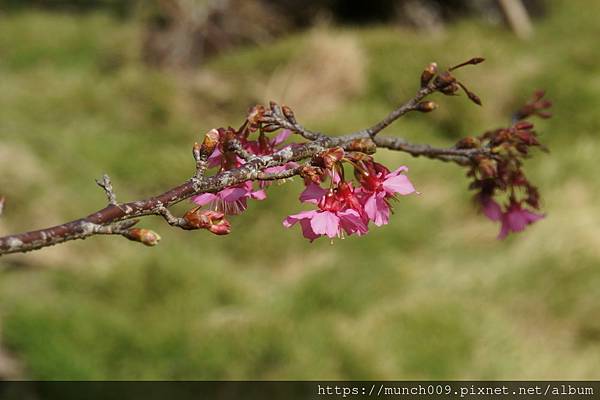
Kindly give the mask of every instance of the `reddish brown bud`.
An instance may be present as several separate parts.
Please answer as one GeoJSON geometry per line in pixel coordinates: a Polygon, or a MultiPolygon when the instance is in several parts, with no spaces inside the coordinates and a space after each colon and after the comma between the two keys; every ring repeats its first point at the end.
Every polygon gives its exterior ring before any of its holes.
{"type": "Polygon", "coordinates": [[[139,242],[147,246],[153,246],[157,245],[161,238],[157,233],[151,230],[142,228],[131,228],[123,235],[131,240],[139,242]]]}
{"type": "Polygon", "coordinates": [[[521,120],[529,117],[533,115],[536,115],[542,118],[549,118],[553,115],[546,110],[552,106],[552,102],[548,100],[541,100],[545,93],[544,91],[540,90],[534,92],[532,100],[528,102],[515,113],[514,119],[521,120]]]}
{"type": "Polygon", "coordinates": [[[479,97],[472,92],[468,91],[466,91],[468,98],[476,104],[480,106],[482,106],[482,103],[479,97]]]}
{"type": "Polygon", "coordinates": [[[417,104],[416,109],[418,111],[423,112],[425,113],[430,112],[438,108],[438,105],[432,101],[424,101],[417,104]]]}
{"type": "Polygon", "coordinates": [[[539,100],[545,96],[545,90],[541,89],[539,89],[533,92],[532,101],[535,102],[539,100]]]}
{"type": "Polygon", "coordinates": [[[288,106],[284,105],[281,108],[283,113],[287,120],[293,124],[295,124],[297,123],[293,111],[288,106]]]}
{"type": "Polygon", "coordinates": [[[445,71],[440,74],[435,78],[434,83],[435,86],[440,89],[455,83],[456,80],[449,72],[445,71]]]}
{"type": "Polygon", "coordinates": [[[525,130],[518,130],[514,133],[523,143],[529,146],[533,146],[538,145],[540,144],[534,132],[533,131],[525,130]]]}
{"type": "Polygon", "coordinates": [[[197,229],[206,229],[215,234],[220,235],[224,235],[230,233],[231,229],[230,223],[225,218],[224,213],[216,211],[206,210],[202,210],[198,207],[186,212],[183,218],[187,225],[185,228],[190,230],[197,229]]]}
{"type": "Polygon", "coordinates": [[[313,163],[318,166],[322,167],[325,169],[331,169],[337,162],[341,161],[344,156],[344,150],[340,147],[336,147],[327,150],[313,157],[313,163]]]}
{"type": "Polygon", "coordinates": [[[312,182],[320,185],[322,175],[323,176],[324,171],[321,168],[313,166],[306,165],[301,167],[299,174],[306,182],[312,182]]]}
{"type": "Polygon", "coordinates": [[[466,88],[466,86],[460,82],[457,82],[457,83],[463,90],[467,95],[469,99],[475,103],[476,104],[481,106],[483,104],[482,103],[479,97],[466,88]]]}
{"type": "Polygon", "coordinates": [[[495,177],[497,174],[497,165],[495,161],[491,159],[485,158],[484,158],[480,160],[479,159],[478,168],[481,174],[484,178],[488,178],[495,177]]]}
{"type": "Polygon", "coordinates": [[[547,119],[552,117],[552,113],[547,111],[539,111],[535,114],[542,118],[547,119]]]}
{"type": "Polygon", "coordinates": [[[433,62],[432,62],[425,68],[421,75],[421,87],[423,88],[427,86],[433,77],[434,77],[438,70],[437,63],[433,62]]]}
{"type": "MultiPolygon", "coordinates": [[[[214,151],[219,142],[220,136],[218,129],[212,129],[206,133],[203,141],[201,145],[197,150],[202,157],[209,157],[214,151]]],[[[198,145],[197,142],[194,146],[194,152],[196,152],[196,146],[198,145]]]]}
{"type": "Polygon", "coordinates": [[[279,107],[277,103],[275,101],[271,101],[269,102],[269,106],[273,111],[273,109],[277,109],[279,107]]]}
{"type": "Polygon", "coordinates": [[[279,126],[270,124],[262,127],[262,131],[269,133],[269,132],[273,132],[279,129],[280,128],[279,126]]]}
{"type": "Polygon", "coordinates": [[[346,149],[350,151],[358,152],[368,154],[375,154],[377,147],[373,140],[369,138],[363,138],[354,140],[348,145],[346,149]]]}
{"type": "Polygon", "coordinates": [[[514,126],[515,129],[520,130],[530,130],[534,128],[534,124],[530,123],[532,122],[524,121],[518,121],[514,126]]]}
{"type": "Polygon", "coordinates": [[[362,162],[369,161],[369,162],[373,160],[373,157],[363,152],[346,152],[345,158],[355,162],[362,162]]]}
{"type": "Polygon", "coordinates": [[[455,146],[458,149],[465,149],[476,148],[480,147],[481,143],[479,139],[475,137],[466,137],[460,140],[459,140],[455,146]]]}
{"type": "Polygon", "coordinates": [[[476,57],[467,61],[454,66],[448,69],[451,71],[462,67],[468,65],[475,65],[485,61],[485,59],[481,57],[476,57]]]}
{"type": "Polygon", "coordinates": [[[442,93],[449,96],[456,95],[460,87],[455,83],[451,83],[447,85],[442,87],[439,89],[441,93],[442,93]]]}
{"type": "Polygon", "coordinates": [[[1,196],[0,197],[0,215],[2,215],[5,203],[5,197],[1,196]]]}
{"type": "Polygon", "coordinates": [[[265,107],[261,105],[256,105],[250,110],[247,117],[248,125],[248,129],[253,132],[257,130],[264,116],[265,112],[265,107]]]}

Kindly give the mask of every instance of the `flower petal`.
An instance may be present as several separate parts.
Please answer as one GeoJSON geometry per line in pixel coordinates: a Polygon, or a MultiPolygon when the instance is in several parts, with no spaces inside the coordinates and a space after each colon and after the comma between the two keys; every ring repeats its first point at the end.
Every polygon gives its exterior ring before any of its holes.
{"type": "Polygon", "coordinates": [[[509,211],[505,216],[508,227],[511,231],[516,232],[523,231],[528,224],[528,222],[522,210],[518,209],[519,210],[509,211]]]}
{"type": "Polygon", "coordinates": [[[267,198],[266,192],[263,190],[259,190],[252,192],[250,195],[252,199],[257,200],[263,200],[267,198]]]}
{"type": "Polygon", "coordinates": [[[385,201],[383,197],[377,196],[377,194],[372,194],[374,195],[368,197],[364,205],[364,209],[366,214],[371,221],[377,226],[381,226],[387,224],[389,221],[389,214],[390,212],[388,204],[385,201]]]}
{"type": "Polygon", "coordinates": [[[221,163],[222,158],[222,154],[219,148],[215,148],[215,149],[212,154],[211,154],[207,160],[207,164],[209,168],[216,167],[214,166],[219,166],[221,163]]]}
{"type": "Polygon", "coordinates": [[[340,223],[341,227],[345,230],[348,235],[351,235],[356,232],[359,236],[368,232],[368,227],[362,219],[357,211],[352,209],[348,209],[337,214],[340,218],[340,223]]]}
{"type": "Polygon", "coordinates": [[[408,167],[406,166],[400,166],[400,167],[386,175],[386,177],[391,177],[399,175],[404,172],[408,171],[408,167]]]}
{"type": "Polygon", "coordinates": [[[497,237],[497,239],[502,240],[507,236],[509,232],[509,228],[508,223],[504,220],[506,219],[502,219],[501,228],[499,233],[497,237]]]}
{"type": "Polygon", "coordinates": [[[284,226],[289,228],[297,222],[306,219],[311,219],[317,212],[314,210],[310,210],[308,211],[303,211],[297,214],[291,215],[286,218],[283,222],[284,226]]]}
{"type": "Polygon", "coordinates": [[[321,235],[315,233],[311,225],[311,221],[307,219],[304,219],[300,221],[300,225],[302,229],[303,236],[311,241],[311,242],[320,237],[321,235]]]}
{"type": "Polygon", "coordinates": [[[326,235],[331,238],[336,237],[339,231],[339,217],[335,214],[329,211],[322,211],[315,214],[311,220],[311,224],[312,230],[317,234],[326,235]]]}
{"type": "Polygon", "coordinates": [[[193,202],[198,205],[203,206],[217,199],[217,195],[216,195],[212,193],[205,193],[192,197],[192,202],[193,202]]]}
{"type": "Polygon", "coordinates": [[[533,223],[546,217],[545,216],[544,214],[539,214],[531,212],[527,210],[524,210],[524,216],[528,223],[529,224],[533,223]]]}
{"type": "Polygon", "coordinates": [[[300,195],[299,200],[302,202],[317,204],[325,195],[327,192],[327,190],[322,188],[316,184],[311,182],[300,195]]]}
{"type": "Polygon", "coordinates": [[[383,187],[386,192],[391,195],[397,193],[401,195],[406,195],[416,192],[414,187],[406,175],[402,174],[398,175],[390,176],[389,174],[383,182],[383,187]]]}
{"type": "Polygon", "coordinates": [[[486,217],[493,221],[499,221],[502,216],[502,211],[500,205],[493,199],[488,197],[481,200],[481,209],[486,217]]]}
{"type": "Polygon", "coordinates": [[[273,138],[271,142],[272,146],[275,146],[280,144],[284,142],[292,133],[289,129],[284,129],[277,135],[273,138]]]}
{"type": "Polygon", "coordinates": [[[234,202],[249,195],[247,189],[239,187],[232,187],[224,189],[217,193],[218,197],[225,201],[230,202],[234,202]]]}

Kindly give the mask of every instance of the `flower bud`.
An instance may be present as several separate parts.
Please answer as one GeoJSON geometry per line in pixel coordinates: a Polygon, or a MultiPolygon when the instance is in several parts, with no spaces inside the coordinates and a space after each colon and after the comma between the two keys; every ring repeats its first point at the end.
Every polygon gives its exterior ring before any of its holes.
{"type": "Polygon", "coordinates": [[[0,196],[0,215],[2,214],[4,207],[5,202],[5,198],[4,196],[0,196]]]}
{"type": "Polygon", "coordinates": [[[226,219],[222,219],[217,223],[209,226],[208,230],[212,233],[216,235],[226,235],[230,233],[231,231],[231,227],[230,223],[226,219]]]}
{"type": "Polygon", "coordinates": [[[480,106],[482,105],[481,99],[475,94],[474,93],[470,91],[466,91],[468,98],[476,104],[480,106]]]}
{"type": "Polygon", "coordinates": [[[249,124],[248,129],[253,132],[257,130],[264,116],[265,112],[265,107],[261,105],[256,105],[248,112],[247,120],[249,124]]]}
{"type": "Polygon", "coordinates": [[[497,174],[497,165],[495,161],[491,159],[487,158],[482,158],[478,163],[478,168],[481,174],[484,178],[488,178],[495,177],[497,174]]]}
{"type": "Polygon", "coordinates": [[[480,139],[475,137],[471,137],[470,136],[460,139],[455,146],[458,149],[465,149],[476,148],[480,147],[481,143],[480,139]]]}
{"type": "Polygon", "coordinates": [[[202,210],[198,207],[187,212],[183,217],[184,221],[187,223],[186,229],[192,230],[195,229],[206,229],[215,234],[220,235],[224,235],[231,232],[231,227],[229,221],[226,220],[224,213],[216,211],[206,210],[202,210]]]}
{"type": "Polygon", "coordinates": [[[285,116],[287,120],[293,124],[297,124],[294,113],[293,112],[288,106],[284,105],[281,107],[283,115],[285,116]]]}
{"type": "Polygon", "coordinates": [[[516,123],[513,127],[518,130],[530,130],[534,128],[534,125],[531,123],[527,121],[520,121],[516,123]]]}
{"type": "Polygon", "coordinates": [[[316,184],[320,184],[322,179],[323,174],[323,170],[318,167],[307,165],[300,167],[299,175],[307,182],[312,182],[316,184]]]}
{"type": "MultiPolygon", "coordinates": [[[[198,149],[199,154],[200,154],[204,157],[208,158],[214,151],[219,142],[220,136],[218,129],[212,129],[206,133],[203,141],[201,145],[198,149]]],[[[196,150],[197,143],[194,146],[194,153],[196,150]]]]}
{"type": "Polygon", "coordinates": [[[424,101],[419,103],[418,103],[416,107],[416,110],[424,113],[430,112],[438,108],[438,105],[432,101],[424,101]]]}
{"type": "Polygon", "coordinates": [[[262,127],[262,131],[268,133],[273,132],[281,128],[278,125],[270,124],[262,127]]]}
{"type": "Polygon", "coordinates": [[[423,88],[427,86],[433,77],[434,77],[438,70],[437,63],[433,62],[426,67],[422,73],[421,78],[421,87],[423,88]]]}
{"type": "Polygon", "coordinates": [[[475,57],[467,61],[454,66],[448,69],[451,71],[462,67],[468,65],[475,65],[485,61],[485,59],[481,57],[475,57]]]}
{"type": "Polygon", "coordinates": [[[445,71],[440,74],[435,78],[434,83],[435,86],[440,89],[450,85],[456,82],[456,80],[449,72],[445,71]]]}
{"type": "Polygon", "coordinates": [[[139,242],[147,246],[153,246],[157,245],[161,238],[157,233],[151,230],[142,228],[131,228],[123,235],[131,240],[139,242]]]}
{"type": "Polygon", "coordinates": [[[313,158],[313,163],[317,165],[326,169],[331,169],[337,162],[341,161],[344,156],[344,150],[340,147],[336,147],[324,151],[314,157],[313,158]]]}
{"type": "Polygon", "coordinates": [[[440,92],[446,95],[455,95],[456,93],[459,89],[459,85],[458,85],[454,82],[452,83],[450,83],[445,86],[440,87],[440,92]]]}
{"type": "Polygon", "coordinates": [[[372,139],[368,138],[357,139],[352,141],[347,147],[348,151],[358,152],[368,154],[374,154],[376,151],[376,145],[372,139]]]}
{"type": "Polygon", "coordinates": [[[457,83],[463,90],[467,95],[469,99],[475,103],[476,104],[480,106],[482,105],[482,103],[479,97],[468,89],[465,85],[460,82],[457,82],[457,83]]]}

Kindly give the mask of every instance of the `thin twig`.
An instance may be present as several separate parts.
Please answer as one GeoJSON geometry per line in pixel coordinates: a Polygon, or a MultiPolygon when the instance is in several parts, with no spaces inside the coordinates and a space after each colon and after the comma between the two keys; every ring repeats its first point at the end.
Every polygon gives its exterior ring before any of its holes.
{"type": "Polygon", "coordinates": [[[228,149],[244,160],[246,161],[250,161],[256,157],[256,156],[245,149],[243,147],[239,141],[240,140],[230,140],[228,143],[228,149]]]}
{"type": "Polygon", "coordinates": [[[96,180],[97,185],[101,187],[105,191],[108,201],[110,205],[117,205],[116,194],[114,193],[110,177],[106,174],[103,174],[102,179],[101,181],[97,179],[96,180]]]}

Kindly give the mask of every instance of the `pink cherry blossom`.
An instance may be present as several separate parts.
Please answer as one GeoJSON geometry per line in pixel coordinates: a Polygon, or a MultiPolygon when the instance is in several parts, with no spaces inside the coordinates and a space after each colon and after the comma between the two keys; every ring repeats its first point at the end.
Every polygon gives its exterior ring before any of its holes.
{"type": "Polygon", "coordinates": [[[300,201],[307,203],[318,204],[319,210],[306,211],[287,217],[283,224],[289,228],[298,222],[302,228],[303,235],[311,241],[321,236],[336,237],[344,237],[344,232],[348,235],[356,234],[360,236],[368,232],[367,222],[362,215],[362,208],[355,195],[351,184],[347,182],[342,182],[336,188],[327,190],[314,183],[310,183],[300,195],[300,201]]]}
{"type": "Polygon", "coordinates": [[[520,204],[512,201],[508,208],[501,216],[501,229],[497,239],[503,239],[511,232],[519,232],[524,230],[529,225],[545,217],[545,215],[532,212],[522,208],[520,204]]]}
{"type": "Polygon", "coordinates": [[[258,140],[248,141],[245,143],[244,148],[253,154],[258,155],[266,155],[271,154],[275,151],[278,150],[278,146],[282,144],[291,134],[291,130],[285,129],[275,136],[276,137],[268,138],[265,136],[260,137],[260,135],[258,140]]]}
{"type": "Polygon", "coordinates": [[[348,209],[341,211],[332,211],[319,209],[317,210],[304,211],[294,215],[289,216],[284,220],[283,225],[288,228],[297,223],[301,226],[304,237],[312,241],[322,236],[326,236],[330,238],[340,237],[344,238],[344,232],[348,235],[356,234],[360,235],[366,233],[368,229],[357,211],[352,209],[348,209]]]}
{"type": "Polygon", "coordinates": [[[388,224],[391,208],[388,200],[395,198],[396,194],[405,195],[417,192],[408,178],[403,172],[408,170],[407,166],[402,166],[391,172],[379,163],[372,163],[373,165],[368,168],[368,173],[360,176],[361,188],[357,189],[360,198],[364,207],[364,211],[367,217],[377,226],[388,224]]]}
{"type": "MultiPolygon", "coordinates": [[[[250,140],[240,139],[240,140],[244,149],[255,155],[266,155],[271,154],[275,151],[280,149],[279,147],[291,134],[291,130],[283,130],[273,138],[268,138],[263,135],[263,139],[248,141],[250,140]]],[[[217,147],[210,156],[207,161],[209,168],[220,166],[223,161],[223,152],[217,147]]],[[[243,165],[246,162],[241,158],[236,156],[236,160],[237,166],[243,165]]]]}
{"type": "Polygon", "coordinates": [[[506,210],[504,212],[501,207],[491,196],[481,196],[478,200],[483,214],[492,221],[499,221],[501,224],[501,228],[497,239],[504,239],[509,233],[522,231],[529,225],[545,217],[543,214],[538,214],[522,208],[521,204],[513,199],[508,205],[506,210]]]}
{"type": "Polygon", "coordinates": [[[248,181],[239,185],[226,188],[216,193],[205,193],[192,197],[192,201],[196,204],[203,206],[209,204],[212,209],[231,215],[239,214],[247,209],[247,199],[264,200],[266,197],[264,190],[254,190],[252,182],[248,181]]]}

